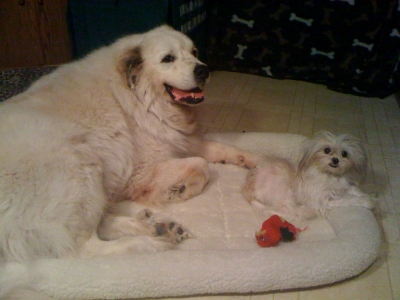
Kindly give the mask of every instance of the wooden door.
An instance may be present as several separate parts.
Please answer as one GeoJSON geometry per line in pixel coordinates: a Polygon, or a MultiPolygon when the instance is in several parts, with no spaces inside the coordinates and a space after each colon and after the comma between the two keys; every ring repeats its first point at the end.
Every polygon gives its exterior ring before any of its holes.
{"type": "Polygon", "coordinates": [[[51,65],[64,63],[70,61],[72,54],[69,36],[67,24],[67,0],[37,0],[36,11],[38,21],[40,38],[43,55],[44,65],[51,65]]]}
{"type": "Polygon", "coordinates": [[[68,33],[66,20],[67,0],[0,0],[0,67],[22,67],[59,64],[71,60],[71,50],[68,33]]]}

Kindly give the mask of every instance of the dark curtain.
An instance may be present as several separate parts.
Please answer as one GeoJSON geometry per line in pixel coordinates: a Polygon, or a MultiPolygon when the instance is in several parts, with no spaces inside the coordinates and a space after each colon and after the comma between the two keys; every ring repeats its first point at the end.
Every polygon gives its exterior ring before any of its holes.
{"type": "Polygon", "coordinates": [[[220,0],[208,5],[208,43],[207,54],[209,66],[216,70],[224,70],[248,73],[282,79],[294,79],[322,83],[332,90],[370,97],[385,97],[399,90],[400,24],[400,1],[382,1],[372,0],[368,1],[342,0],[320,1],[313,0],[303,1],[294,0],[278,1],[267,0],[249,1],[234,1],[220,0]]]}
{"type": "Polygon", "coordinates": [[[112,43],[117,39],[128,34],[141,33],[168,22],[168,14],[169,0],[68,0],[68,13],[71,35],[75,58],[79,58],[100,47],[112,43]]]}
{"type": "Polygon", "coordinates": [[[200,50],[201,58],[205,59],[205,51],[206,37],[205,32],[206,28],[205,24],[206,14],[205,8],[203,0],[68,0],[68,13],[71,35],[74,48],[74,54],[76,58],[81,57],[93,50],[113,42],[118,38],[125,35],[144,32],[163,24],[168,24],[188,35],[194,40],[200,50]]]}

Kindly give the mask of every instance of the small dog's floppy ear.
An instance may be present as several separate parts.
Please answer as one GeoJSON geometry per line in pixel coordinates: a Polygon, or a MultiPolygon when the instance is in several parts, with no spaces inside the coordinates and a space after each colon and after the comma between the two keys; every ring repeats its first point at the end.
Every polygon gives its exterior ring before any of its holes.
{"type": "Polygon", "coordinates": [[[138,76],[142,67],[143,61],[141,54],[141,50],[139,46],[135,48],[130,50],[125,53],[121,59],[120,68],[122,76],[124,76],[127,84],[129,88],[134,89],[138,78],[138,76]]]}
{"type": "Polygon", "coordinates": [[[310,162],[313,158],[314,154],[318,151],[321,140],[325,139],[326,137],[327,132],[323,131],[316,133],[311,139],[304,141],[303,143],[300,152],[300,158],[297,172],[300,173],[304,172],[304,170],[308,168],[311,162],[310,162]]]}
{"type": "Polygon", "coordinates": [[[311,156],[313,152],[313,140],[308,140],[303,143],[301,148],[300,151],[300,158],[297,171],[299,173],[303,173],[305,169],[307,169],[309,162],[311,156]]]}
{"type": "Polygon", "coordinates": [[[366,154],[363,154],[363,156],[356,159],[355,164],[355,169],[359,176],[359,180],[362,184],[366,179],[368,170],[368,163],[366,154]]]}
{"type": "Polygon", "coordinates": [[[349,134],[341,134],[340,137],[342,141],[349,153],[349,159],[351,160],[354,167],[354,171],[358,174],[359,181],[362,182],[365,180],[368,168],[368,164],[367,155],[364,147],[359,139],[349,134]]]}

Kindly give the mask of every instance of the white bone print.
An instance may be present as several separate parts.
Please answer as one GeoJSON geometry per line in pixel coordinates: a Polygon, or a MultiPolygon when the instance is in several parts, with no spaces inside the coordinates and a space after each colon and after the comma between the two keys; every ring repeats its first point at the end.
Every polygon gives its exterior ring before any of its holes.
{"type": "Polygon", "coordinates": [[[355,85],[354,87],[353,85],[352,90],[358,93],[363,93],[363,94],[367,93],[367,92],[359,90],[355,85]]]}
{"type": "Polygon", "coordinates": [[[235,58],[243,60],[245,58],[242,55],[245,49],[246,50],[248,47],[245,45],[238,44],[237,47],[238,45],[238,53],[233,57],[235,58]]]}
{"type": "Polygon", "coordinates": [[[353,42],[352,46],[354,47],[358,46],[363,47],[369,50],[370,51],[372,51],[372,49],[374,45],[375,44],[368,44],[361,42],[357,39],[354,39],[353,42]]]}
{"type": "Polygon", "coordinates": [[[272,77],[273,75],[271,71],[271,66],[268,66],[264,67],[261,69],[265,71],[267,75],[272,77]]]}
{"type": "Polygon", "coordinates": [[[391,37],[400,37],[400,33],[395,27],[390,34],[391,37]]]}
{"type": "Polygon", "coordinates": [[[310,55],[311,54],[312,55],[320,55],[328,57],[330,59],[334,59],[334,52],[326,52],[315,49],[317,48],[313,48],[312,47],[310,55]]]}
{"type": "Polygon", "coordinates": [[[238,16],[237,15],[233,15],[231,21],[233,23],[234,23],[238,22],[246,25],[250,28],[252,28],[254,24],[254,20],[249,20],[249,21],[242,19],[238,18],[238,16]]]}
{"type": "Polygon", "coordinates": [[[312,25],[313,19],[307,19],[301,18],[297,16],[296,15],[295,13],[291,13],[289,20],[292,21],[297,21],[305,24],[310,27],[312,25]]]}

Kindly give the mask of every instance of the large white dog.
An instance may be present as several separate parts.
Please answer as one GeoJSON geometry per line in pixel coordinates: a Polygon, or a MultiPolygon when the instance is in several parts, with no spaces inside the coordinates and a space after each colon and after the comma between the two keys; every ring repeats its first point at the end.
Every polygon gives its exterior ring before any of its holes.
{"type": "Polygon", "coordinates": [[[149,210],[125,205],[127,217],[106,213],[109,204],[127,200],[136,205],[160,204],[186,200],[200,193],[209,180],[208,162],[230,163],[249,168],[255,167],[258,156],[224,144],[203,140],[197,133],[195,106],[203,101],[203,88],[210,75],[207,66],[198,60],[196,48],[188,37],[166,26],[162,26],[146,33],[124,37],[108,47],[101,48],[81,60],[67,64],[39,80],[25,92],[0,104],[0,260],[3,266],[12,261],[28,261],[44,257],[83,257],[169,249],[187,235],[183,228],[171,221],[161,221],[149,210]]]}

